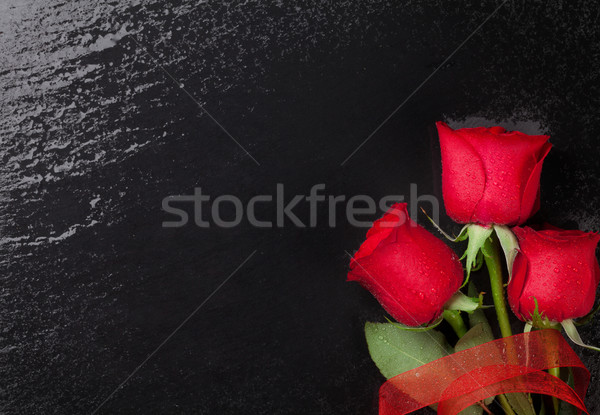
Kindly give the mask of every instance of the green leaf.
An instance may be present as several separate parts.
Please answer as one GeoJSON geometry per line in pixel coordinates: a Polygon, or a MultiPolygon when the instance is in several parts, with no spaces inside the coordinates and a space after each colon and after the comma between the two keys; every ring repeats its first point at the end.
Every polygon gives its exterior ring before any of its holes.
{"type": "Polygon", "coordinates": [[[397,328],[402,330],[420,332],[424,332],[433,329],[439,325],[440,325],[443,320],[443,316],[440,316],[440,317],[430,324],[425,326],[419,326],[415,327],[411,326],[407,326],[396,322],[391,321],[390,319],[386,317],[386,320],[397,328]]]}
{"type": "Polygon", "coordinates": [[[559,411],[558,415],[578,415],[579,413],[579,409],[565,401],[560,401],[560,404],[559,411]]]}
{"type": "MultiPolygon", "coordinates": [[[[488,320],[483,310],[479,309],[469,315],[469,323],[472,328],[465,337],[468,335],[473,338],[465,340],[465,344],[461,345],[457,344],[456,348],[463,348],[474,347],[468,344],[474,344],[476,338],[482,343],[494,340],[493,332],[488,320]],[[469,333],[475,331],[471,334],[469,333]]],[[[521,393],[512,393],[505,395],[510,405],[518,415],[536,415],[532,403],[527,394],[521,393]]],[[[469,297],[477,295],[477,290],[474,284],[470,282],[468,290],[469,297]]],[[[489,398],[484,402],[489,406],[493,398],[489,398]]]]}
{"type": "Polygon", "coordinates": [[[519,247],[518,241],[516,237],[510,228],[506,226],[494,225],[494,229],[495,231],[501,246],[504,252],[507,264],[507,269],[509,274],[508,283],[510,283],[512,276],[512,270],[515,259],[518,253],[519,247]]]}
{"type": "Polygon", "coordinates": [[[389,323],[373,323],[367,322],[365,326],[365,333],[368,346],[371,357],[383,375],[388,379],[448,355],[453,352],[442,333],[435,330],[420,332],[407,331],[400,329],[389,323]]]}
{"type": "MultiPolygon", "coordinates": [[[[468,315],[470,328],[473,328],[480,325],[485,333],[485,338],[489,341],[494,340],[494,336],[490,325],[485,315],[484,311],[481,308],[474,311],[468,315]]],[[[478,292],[474,283],[470,282],[468,288],[468,295],[471,297],[479,296],[482,302],[483,293],[478,293],[478,292]]],[[[484,403],[489,406],[493,402],[494,396],[489,398],[485,399],[484,403]]]]}
{"type": "Polygon", "coordinates": [[[455,351],[457,352],[465,350],[482,344],[490,341],[495,340],[490,329],[488,332],[489,324],[487,329],[484,323],[480,323],[470,329],[461,339],[459,339],[455,346],[455,351]]]}
{"type": "Polygon", "coordinates": [[[467,276],[463,285],[467,284],[469,280],[471,270],[475,267],[477,256],[486,241],[490,236],[495,228],[491,227],[486,227],[475,224],[469,224],[467,229],[468,241],[468,245],[463,258],[466,254],[466,266],[467,276]]]}
{"type": "MultiPolygon", "coordinates": [[[[560,401],[560,404],[559,411],[558,415],[578,415],[579,411],[576,407],[564,401],[560,401]]],[[[571,368],[569,368],[569,373],[568,378],[566,382],[569,386],[573,388],[574,386],[574,380],[573,373],[571,368]]]]}
{"type": "MultiPolygon", "coordinates": [[[[468,331],[456,344],[455,349],[457,352],[494,340],[493,335],[489,326],[487,323],[479,323],[468,331]]],[[[535,412],[532,403],[526,394],[522,393],[511,393],[505,395],[510,405],[517,415],[535,415],[535,412]]],[[[491,401],[486,400],[486,404],[490,405],[491,401]]]]}
{"type": "Polygon", "coordinates": [[[420,326],[414,327],[410,326],[406,326],[403,324],[397,323],[393,321],[386,317],[385,319],[389,322],[388,323],[392,324],[397,328],[401,330],[412,331],[428,331],[435,328],[440,325],[443,320],[444,322],[444,318],[440,315],[436,320],[432,321],[434,322],[427,326],[420,326]]]}
{"type": "Polygon", "coordinates": [[[479,405],[475,404],[475,405],[470,406],[459,412],[458,415],[479,415],[483,414],[483,408],[479,405]]]}
{"type": "Polygon", "coordinates": [[[531,401],[527,394],[523,393],[507,393],[505,395],[510,405],[513,409],[517,415],[535,415],[535,410],[531,401]]]}

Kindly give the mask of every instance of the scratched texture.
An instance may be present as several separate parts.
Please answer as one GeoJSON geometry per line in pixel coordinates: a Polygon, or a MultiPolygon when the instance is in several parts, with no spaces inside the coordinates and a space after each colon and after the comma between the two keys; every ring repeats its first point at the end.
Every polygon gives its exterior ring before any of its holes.
{"type": "MultiPolygon", "coordinates": [[[[0,9],[0,414],[129,414],[377,414],[377,390],[383,379],[369,358],[362,332],[364,321],[384,319],[380,306],[356,284],[345,283],[348,256],[364,239],[365,229],[350,227],[339,210],[337,227],[327,226],[328,210],[319,210],[317,227],[254,229],[245,221],[237,228],[162,228],[164,196],[193,193],[196,186],[209,195],[233,194],[245,201],[257,194],[274,194],[277,183],[285,183],[286,200],[322,182],[328,195],[410,195],[410,183],[417,183],[419,193],[441,197],[439,151],[432,123],[443,118],[456,127],[498,123],[510,127],[551,134],[553,145],[542,180],[543,207],[536,220],[588,230],[600,230],[600,117],[600,11],[595,2],[510,0],[342,167],[341,162],[501,4],[497,1],[353,0],[329,1],[119,1],[1,0],[0,9]],[[206,305],[100,408],[106,397],[255,249],[256,253],[206,305]],[[245,150],[217,126],[199,107],[204,106],[245,150]]],[[[600,414],[600,361],[597,354],[577,349],[593,374],[587,403],[591,414],[600,414]]],[[[581,330],[585,340],[600,346],[600,321],[581,330]]],[[[264,220],[275,218],[275,208],[265,203],[256,212],[264,220]]],[[[296,214],[307,224],[308,212],[299,208],[296,214]]],[[[442,226],[454,228],[442,214],[442,226]]]]}

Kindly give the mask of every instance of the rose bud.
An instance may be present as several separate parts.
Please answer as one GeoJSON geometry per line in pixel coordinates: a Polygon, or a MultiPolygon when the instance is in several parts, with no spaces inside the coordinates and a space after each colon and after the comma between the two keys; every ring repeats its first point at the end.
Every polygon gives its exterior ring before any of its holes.
{"type": "Polygon", "coordinates": [[[600,234],[571,230],[546,230],[536,231],[528,227],[520,228],[516,226],[513,230],[518,239],[520,248],[512,268],[512,278],[507,288],[508,300],[513,311],[522,321],[531,321],[537,302],[539,315],[553,322],[561,322],[566,319],[582,317],[590,312],[593,306],[597,287],[600,280],[600,270],[595,251],[600,238],[600,234]]]}
{"type": "Polygon", "coordinates": [[[348,281],[357,281],[374,295],[388,313],[398,321],[409,326],[417,326],[430,323],[441,315],[443,306],[459,288],[463,280],[463,271],[460,261],[454,252],[440,240],[410,219],[405,203],[394,204],[383,217],[375,222],[367,234],[367,238],[350,262],[351,270],[348,274],[348,281]]]}
{"type": "Polygon", "coordinates": [[[527,135],[517,131],[507,132],[501,127],[452,129],[443,122],[436,122],[440,141],[442,164],[442,182],[444,203],[448,215],[458,223],[469,223],[509,225],[522,224],[539,209],[539,184],[543,161],[551,147],[547,135],[527,135]]]}

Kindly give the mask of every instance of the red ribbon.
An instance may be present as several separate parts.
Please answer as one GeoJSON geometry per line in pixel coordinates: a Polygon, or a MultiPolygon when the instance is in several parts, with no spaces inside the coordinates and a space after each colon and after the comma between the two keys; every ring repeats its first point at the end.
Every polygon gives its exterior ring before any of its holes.
{"type": "Polygon", "coordinates": [[[590,374],[579,358],[557,330],[547,329],[520,334],[486,343],[439,359],[390,379],[381,386],[380,395],[379,415],[402,415],[438,403],[438,415],[454,415],[469,406],[486,398],[500,394],[521,392],[543,394],[557,397],[588,413],[584,403],[585,395],[589,384],[590,374]],[[572,367],[574,383],[573,389],[565,382],[543,371],[555,367],[572,367]]]}

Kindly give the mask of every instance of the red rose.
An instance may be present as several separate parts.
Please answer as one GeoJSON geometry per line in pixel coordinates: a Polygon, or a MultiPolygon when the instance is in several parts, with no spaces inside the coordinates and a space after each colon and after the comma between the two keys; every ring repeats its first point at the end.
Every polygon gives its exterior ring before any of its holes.
{"type": "Polygon", "coordinates": [[[546,135],[528,135],[518,132],[507,132],[501,127],[486,128],[482,127],[453,130],[443,122],[436,122],[440,141],[443,170],[442,177],[444,202],[448,216],[460,223],[470,223],[510,225],[522,224],[539,209],[539,182],[543,161],[551,148],[546,135]]]}
{"type": "Polygon", "coordinates": [[[538,304],[539,313],[551,320],[557,322],[583,316],[590,312],[593,306],[597,287],[600,280],[600,268],[595,254],[596,246],[600,239],[600,235],[596,233],[586,233],[581,231],[549,230],[536,231],[528,227],[522,228],[517,227],[513,229],[519,241],[520,250],[515,260],[512,271],[512,279],[507,289],[509,303],[514,313],[523,321],[530,320],[535,308],[534,297],[538,304]]]}
{"type": "Polygon", "coordinates": [[[431,322],[441,315],[443,306],[459,288],[463,279],[463,272],[461,264],[455,253],[440,240],[412,221],[407,212],[406,203],[396,204],[380,219],[375,222],[367,234],[367,238],[353,258],[350,263],[351,270],[348,274],[348,281],[359,281],[363,287],[370,291],[388,312],[398,321],[409,326],[417,326],[431,322]]]}

